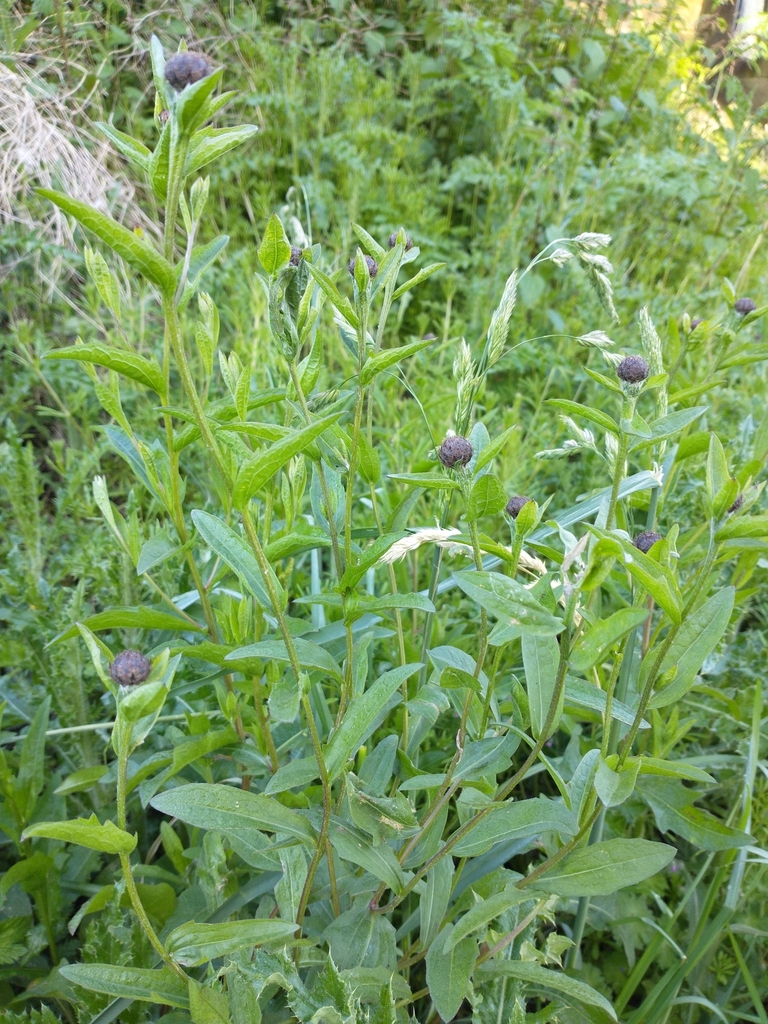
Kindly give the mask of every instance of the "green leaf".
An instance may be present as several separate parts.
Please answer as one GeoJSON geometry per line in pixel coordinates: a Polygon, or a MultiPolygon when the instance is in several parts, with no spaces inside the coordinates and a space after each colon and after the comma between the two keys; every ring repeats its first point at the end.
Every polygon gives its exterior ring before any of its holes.
{"type": "MultiPolygon", "coordinates": [[[[566,676],[564,705],[596,711],[601,714],[605,713],[607,705],[606,694],[597,686],[577,677],[566,676]]],[[[614,698],[612,702],[611,718],[627,725],[632,725],[635,717],[635,711],[627,705],[614,698]]],[[[640,729],[648,729],[651,725],[642,719],[640,729]]]]}
{"type": "Polygon", "coordinates": [[[563,973],[553,971],[534,963],[520,960],[492,959],[477,967],[476,974],[478,981],[485,978],[509,977],[547,992],[551,992],[562,998],[567,1002],[571,1000],[584,1005],[598,1008],[616,1021],[616,1014],[610,1002],[592,987],[563,973]]]}
{"type": "Polygon", "coordinates": [[[437,473],[389,473],[388,478],[396,482],[403,483],[410,487],[445,489],[458,489],[459,485],[457,481],[443,474],[437,473]]]}
{"type": "Polygon", "coordinates": [[[517,888],[513,885],[509,885],[502,891],[481,900],[459,919],[445,944],[446,953],[467,936],[484,927],[511,908],[529,900],[537,898],[535,894],[527,890],[517,888]]]}
{"type": "Polygon", "coordinates": [[[716,535],[716,541],[720,542],[726,540],[744,538],[762,538],[768,536],[768,515],[744,516],[732,519],[718,529],[716,535]]]}
{"type": "Polygon", "coordinates": [[[721,442],[715,433],[711,433],[706,468],[706,484],[710,505],[712,506],[718,494],[730,479],[726,456],[721,442]]]}
{"type": "MultiPolygon", "coordinates": [[[[81,624],[94,632],[117,629],[130,628],[182,631],[204,631],[202,627],[173,614],[150,607],[122,607],[99,613],[83,620],[81,624]]],[[[48,646],[79,636],[77,623],[56,636],[48,646]]]]}
{"type": "Polygon", "coordinates": [[[232,954],[246,947],[252,947],[266,943],[287,942],[292,938],[296,930],[295,924],[277,919],[253,919],[212,924],[190,921],[174,929],[165,940],[166,949],[176,962],[184,966],[197,966],[210,960],[232,954]]]}
{"type": "Polygon", "coordinates": [[[82,818],[64,821],[38,822],[26,829],[21,839],[40,837],[64,841],[99,851],[114,854],[120,853],[129,854],[136,848],[137,837],[121,829],[109,820],[102,824],[93,813],[89,819],[82,818]]]}
{"type": "MultiPolygon", "coordinates": [[[[665,707],[678,700],[694,685],[697,674],[722,637],[728,625],[734,607],[735,587],[725,587],[709,599],[684,621],[664,658],[660,667],[661,678],[674,670],[674,676],[651,697],[649,708],[665,707]]],[[[646,654],[641,667],[639,685],[641,689],[657,657],[657,652],[652,648],[646,654]]]]}
{"type": "Polygon", "coordinates": [[[535,598],[531,592],[516,581],[498,572],[463,570],[452,575],[465,594],[501,621],[494,631],[500,644],[523,635],[553,636],[562,632],[564,625],[562,620],[553,615],[535,598]]]}
{"type": "Polygon", "coordinates": [[[637,451],[655,444],[661,441],[672,437],[700,417],[707,411],[707,407],[695,407],[675,411],[656,420],[650,424],[651,434],[651,439],[638,439],[630,445],[630,451],[637,451]]]}
{"type": "Polygon", "coordinates": [[[364,387],[372,381],[374,377],[391,366],[431,345],[437,339],[431,338],[429,339],[421,339],[415,342],[395,348],[385,350],[371,357],[366,361],[360,374],[360,384],[364,387]]]}
{"type": "Polygon", "coordinates": [[[246,124],[227,128],[207,128],[195,135],[190,146],[185,167],[185,175],[189,176],[203,167],[253,138],[258,131],[258,126],[246,124]]]}
{"type": "Polygon", "coordinates": [[[193,826],[221,833],[247,834],[251,830],[285,833],[311,845],[315,840],[314,831],[305,818],[294,810],[286,807],[273,798],[237,789],[221,784],[208,784],[192,783],[155,796],[151,801],[152,806],[171,817],[175,817],[193,826]]]}
{"type": "MultiPolygon", "coordinates": [[[[522,638],[522,653],[531,718],[531,727],[534,737],[538,739],[543,733],[550,706],[554,695],[560,656],[560,650],[556,637],[524,634],[522,638]]],[[[562,712],[563,696],[561,692],[558,706],[547,732],[548,737],[557,729],[562,712]]]]}
{"type": "Polygon", "coordinates": [[[68,776],[54,791],[55,795],[65,796],[90,790],[102,777],[108,770],[107,766],[102,764],[77,770],[68,776]]]}
{"type": "Polygon", "coordinates": [[[332,845],[342,859],[347,860],[364,869],[383,882],[396,893],[400,892],[404,884],[404,879],[402,869],[392,849],[385,843],[381,842],[374,846],[368,836],[360,829],[345,820],[333,816],[329,829],[329,838],[332,845]]]}
{"type": "Polygon", "coordinates": [[[372,837],[374,841],[405,838],[415,835],[419,830],[419,824],[412,805],[402,792],[390,797],[372,795],[365,790],[351,772],[347,777],[347,796],[351,816],[354,823],[372,837]]]}
{"type": "Polygon", "coordinates": [[[516,424],[507,429],[484,447],[478,456],[474,466],[474,470],[476,474],[480,472],[486,466],[500,453],[518,428],[516,424]]]}
{"type": "Polygon", "coordinates": [[[682,601],[676,581],[670,569],[637,549],[629,540],[593,526],[589,526],[590,531],[609,544],[616,546],[617,554],[620,548],[623,554],[623,564],[633,578],[649,593],[675,624],[680,624],[682,617],[682,601]]]}
{"type": "Polygon", "coordinates": [[[257,492],[262,487],[292,458],[304,450],[332,424],[336,422],[343,413],[337,412],[318,420],[295,432],[258,453],[250,460],[241,466],[236,477],[232,498],[235,507],[242,510],[257,492]]]}
{"type": "Polygon", "coordinates": [[[409,535],[403,532],[386,534],[377,538],[362,554],[359,562],[347,568],[338,584],[338,589],[342,591],[352,589],[363,577],[371,566],[375,565],[384,554],[398,541],[409,535]]]}
{"type": "Polygon", "coordinates": [[[396,289],[391,300],[395,301],[408,291],[418,285],[438,271],[445,267],[446,263],[436,263],[423,268],[415,275],[396,289]]]}
{"type": "MultiPolygon", "coordinates": [[[[300,665],[304,668],[319,670],[341,680],[342,676],[340,667],[330,654],[316,643],[300,638],[293,638],[293,644],[300,665]]],[[[274,660],[285,662],[290,661],[285,642],[281,640],[266,640],[258,643],[235,649],[232,653],[226,656],[225,661],[231,659],[242,660],[250,658],[257,658],[265,661],[274,660]]]]}
{"type": "Polygon", "coordinates": [[[608,895],[622,888],[634,885],[660,871],[669,864],[677,852],[674,847],[641,839],[613,839],[597,843],[569,854],[559,863],[538,878],[536,888],[564,897],[608,895]]]}
{"type": "Polygon", "coordinates": [[[708,773],[699,767],[683,761],[672,761],[643,756],[639,760],[639,771],[641,775],[645,774],[671,777],[711,784],[715,784],[716,780],[708,773]]]}
{"type": "Polygon", "coordinates": [[[580,416],[594,423],[611,434],[619,435],[619,426],[613,418],[597,409],[589,407],[573,401],[562,399],[548,399],[546,404],[550,405],[559,410],[571,415],[580,416]]]}
{"type": "Polygon", "coordinates": [[[270,780],[265,789],[266,795],[283,792],[295,788],[304,789],[320,776],[317,760],[313,757],[297,758],[280,767],[270,780]]]}
{"type": "MultiPolygon", "coordinates": [[[[196,509],[190,515],[199,534],[211,548],[241,579],[262,606],[271,611],[272,605],[261,571],[251,549],[242,538],[229,526],[212,514],[196,509]]],[[[275,576],[272,583],[284,606],[286,600],[281,586],[275,576]]]]}
{"type": "Polygon", "coordinates": [[[377,718],[403,683],[421,668],[421,663],[414,663],[390,670],[378,678],[368,690],[354,700],[348,708],[341,723],[332,735],[325,752],[326,767],[331,781],[338,777],[347,762],[365,740],[374,726],[377,718]]]}
{"type": "Polygon", "coordinates": [[[359,320],[353,306],[348,299],[341,294],[332,280],[328,276],[312,263],[306,263],[307,268],[324,293],[348,324],[355,329],[359,328],[359,320]]]}
{"type": "Polygon", "coordinates": [[[626,801],[633,793],[639,769],[639,761],[631,758],[618,772],[608,765],[605,760],[601,758],[598,764],[594,780],[595,791],[604,805],[608,807],[617,806],[626,801]]]}
{"type": "MultiPolygon", "coordinates": [[[[188,978],[188,989],[190,1016],[192,1024],[230,1024],[228,999],[217,980],[213,980],[208,984],[201,983],[192,978],[188,978]]],[[[259,1024],[261,1015],[249,1024],[259,1024]]]]}
{"type": "Polygon", "coordinates": [[[175,114],[182,132],[190,134],[206,119],[206,102],[217,86],[223,74],[223,67],[212,72],[193,84],[187,85],[176,97],[175,105],[176,109],[175,114]]]}
{"type": "Polygon", "coordinates": [[[59,972],[67,980],[83,988],[115,997],[125,997],[161,1005],[188,1008],[187,984],[166,966],[156,970],[97,963],[84,964],[65,964],[59,968],[59,972]]]}
{"type": "Polygon", "coordinates": [[[727,826],[708,811],[691,806],[700,795],[694,790],[689,789],[679,780],[645,777],[638,784],[638,790],[653,811],[657,826],[661,832],[673,832],[702,849],[710,851],[728,850],[750,845],[755,841],[745,832],[727,826]]]}
{"type": "Polygon", "coordinates": [[[507,501],[507,495],[500,481],[494,475],[488,474],[477,478],[472,487],[465,514],[467,522],[472,523],[485,516],[498,514],[505,506],[507,501]]]}
{"type": "Polygon", "coordinates": [[[55,204],[65,213],[73,217],[81,224],[95,234],[127,262],[160,288],[166,296],[172,295],[175,288],[175,279],[173,268],[150,244],[122,225],[87,204],[56,191],[44,188],[37,188],[37,194],[55,204]]]}
{"type": "MultiPolygon", "coordinates": [[[[205,272],[214,262],[229,242],[229,235],[220,235],[205,245],[195,247],[192,252],[189,264],[181,305],[185,303],[193,295],[205,272]]],[[[184,264],[179,264],[175,271],[180,279],[184,264]]]]}
{"type": "Polygon", "coordinates": [[[569,664],[574,670],[585,672],[594,665],[602,662],[607,656],[614,644],[633,628],[642,624],[649,615],[648,609],[636,608],[623,608],[604,619],[600,619],[585,632],[576,644],[570,655],[569,664]]]}
{"type": "Polygon", "coordinates": [[[145,145],[128,135],[116,129],[112,125],[102,122],[95,122],[96,125],[111,143],[132,163],[146,173],[152,153],[145,145]]]}
{"type": "Polygon", "coordinates": [[[281,220],[276,214],[272,214],[266,226],[262,240],[258,250],[258,256],[263,268],[271,275],[275,275],[280,269],[288,264],[291,254],[291,248],[285,233],[281,220]]]}
{"type": "Polygon", "coordinates": [[[478,954],[477,943],[471,938],[465,938],[447,952],[444,948],[453,926],[447,925],[428,949],[426,960],[426,978],[430,996],[441,1019],[445,1022],[450,1022],[456,1016],[469,989],[470,980],[478,954]]]}
{"type": "Polygon", "coordinates": [[[498,842],[530,837],[553,831],[567,835],[575,835],[578,830],[578,825],[571,811],[562,803],[540,797],[526,800],[494,804],[468,833],[456,843],[452,850],[453,856],[472,857],[486,852],[498,842]]]}
{"type": "Polygon", "coordinates": [[[454,874],[454,864],[451,856],[445,856],[431,868],[427,875],[426,886],[419,903],[420,939],[422,948],[428,948],[436,937],[448,908],[452,890],[454,874]]]}
{"type": "Polygon", "coordinates": [[[106,367],[153,390],[162,398],[165,393],[165,382],[161,369],[154,360],[150,360],[136,354],[97,343],[79,344],[49,351],[44,358],[87,362],[106,367]]]}
{"type": "Polygon", "coordinates": [[[26,823],[32,816],[38,801],[38,797],[45,785],[45,766],[44,762],[46,737],[49,719],[51,696],[47,695],[36,712],[21,748],[19,767],[16,777],[13,781],[13,796],[22,822],[26,823]]]}

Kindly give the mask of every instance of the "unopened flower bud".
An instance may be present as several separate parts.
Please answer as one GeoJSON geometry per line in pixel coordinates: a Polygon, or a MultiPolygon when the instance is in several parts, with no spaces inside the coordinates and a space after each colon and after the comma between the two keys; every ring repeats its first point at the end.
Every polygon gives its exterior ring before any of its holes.
{"type": "Polygon", "coordinates": [[[133,686],[142,683],[149,677],[152,666],[150,660],[138,651],[129,649],[118,654],[110,666],[110,675],[114,682],[121,686],[133,686]]]}
{"type": "Polygon", "coordinates": [[[740,316],[744,316],[754,311],[758,307],[752,298],[744,297],[736,300],[733,307],[735,312],[740,316]]]}
{"type": "Polygon", "coordinates": [[[517,495],[510,498],[506,506],[506,512],[511,518],[516,519],[524,506],[533,500],[529,498],[530,497],[517,495]]]}
{"type": "MultiPolygon", "coordinates": [[[[394,248],[397,243],[397,232],[392,232],[387,239],[389,249],[394,248]]],[[[405,251],[409,251],[413,246],[413,240],[410,235],[406,235],[405,251]]]]}
{"type": "Polygon", "coordinates": [[[656,542],[662,539],[661,535],[654,531],[649,531],[640,532],[634,539],[634,546],[643,553],[647,553],[656,542]]]}
{"type": "Polygon", "coordinates": [[[185,51],[176,54],[166,63],[164,75],[166,80],[176,92],[180,92],[187,86],[195,83],[208,76],[212,70],[211,63],[201,54],[190,51],[185,51]]]}
{"type": "Polygon", "coordinates": [[[694,331],[703,321],[703,318],[699,317],[696,317],[691,320],[690,325],[690,332],[694,331]]]}
{"type": "Polygon", "coordinates": [[[744,494],[741,492],[739,492],[736,498],[727,511],[729,515],[740,510],[744,503],[744,494]]]}
{"type": "Polygon", "coordinates": [[[293,266],[298,266],[302,259],[303,255],[303,251],[301,247],[295,246],[291,246],[291,250],[290,263],[293,266]]]}
{"type": "MultiPolygon", "coordinates": [[[[365,255],[364,258],[369,274],[370,278],[373,279],[378,275],[378,264],[371,256],[365,255]]],[[[355,267],[355,258],[352,258],[348,263],[347,268],[350,274],[354,277],[355,267]]]]}
{"type": "Polygon", "coordinates": [[[164,126],[166,125],[170,117],[170,113],[167,109],[163,109],[159,115],[159,120],[161,125],[164,126]]]}
{"type": "Polygon", "coordinates": [[[617,366],[616,371],[619,378],[626,383],[635,384],[641,383],[647,379],[649,375],[649,367],[644,357],[633,355],[624,358],[617,366]]]}
{"type": "Polygon", "coordinates": [[[463,467],[467,465],[472,458],[473,454],[473,448],[470,442],[462,436],[449,436],[442,443],[438,451],[438,457],[443,466],[448,468],[463,467]]]}

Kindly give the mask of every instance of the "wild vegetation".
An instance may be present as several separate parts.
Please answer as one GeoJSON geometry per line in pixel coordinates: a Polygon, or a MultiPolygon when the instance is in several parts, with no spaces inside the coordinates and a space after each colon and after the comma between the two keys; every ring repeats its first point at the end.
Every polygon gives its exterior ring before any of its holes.
{"type": "Polygon", "coordinates": [[[148,5],[17,3],[2,17],[0,440],[0,1017],[10,1022],[377,1022],[766,1021],[767,799],[763,706],[768,528],[762,477],[768,453],[764,129],[723,56],[684,38],[677,4],[394,1],[148,5]]]}

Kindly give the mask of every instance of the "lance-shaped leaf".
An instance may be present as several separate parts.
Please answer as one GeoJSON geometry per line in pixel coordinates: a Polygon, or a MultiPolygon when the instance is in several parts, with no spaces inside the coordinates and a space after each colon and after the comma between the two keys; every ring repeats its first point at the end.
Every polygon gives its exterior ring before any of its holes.
{"type": "Polygon", "coordinates": [[[683,785],[682,780],[644,777],[638,784],[638,790],[653,811],[657,826],[661,832],[673,832],[702,849],[710,851],[726,850],[751,845],[754,841],[749,834],[728,826],[706,810],[692,806],[699,794],[683,785]]]}
{"type": "Polygon", "coordinates": [[[564,697],[562,689],[552,718],[547,726],[547,718],[555,693],[560,655],[560,649],[556,637],[524,634],[522,638],[522,653],[531,719],[531,727],[534,737],[538,739],[547,727],[547,736],[551,735],[557,728],[562,711],[564,697]]]}
{"type": "Polygon", "coordinates": [[[453,574],[454,579],[465,593],[482,607],[500,620],[499,629],[504,626],[503,639],[499,636],[498,643],[504,643],[523,635],[553,636],[562,632],[564,625],[562,621],[547,610],[534,596],[531,592],[516,581],[498,572],[464,570],[453,574]]]}
{"type": "MultiPolygon", "coordinates": [[[[232,528],[212,514],[196,509],[191,514],[193,522],[199,534],[211,548],[240,578],[264,608],[271,609],[271,603],[264,579],[255,557],[249,546],[232,528]]],[[[281,604],[285,604],[285,597],[276,575],[273,579],[276,592],[281,599],[281,604]]]]}
{"type": "Polygon", "coordinates": [[[69,842],[95,850],[112,854],[130,854],[136,846],[137,837],[121,829],[109,820],[101,824],[94,813],[89,819],[77,819],[64,821],[39,822],[26,829],[22,836],[22,840],[34,837],[41,837],[69,842]]]}
{"type": "Polygon", "coordinates": [[[418,285],[438,271],[445,267],[446,263],[435,263],[422,269],[415,275],[396,289],[393,295],[394,302],[407,292],[418,285]]]}
{"type": "Polygon", "coordinates": [[[367,360],[360,374],[360,382],[363,387],[373,380],[375,376],[391,366],[433,344],[434,338],[420,340],[400,347],[385,350],[367,360]]]}
{"type": "Polygon", "coordinates": [[[619,426],[613,418],[597,409],[572,401],[564,399],[549,399],[546,403],[565,413],[584,418],[612,434],[619,435],[619,426]]]}
{"type": "Polygon", "coordinates": [[[175,961],[185,966],[196,966],[216,958],[230,955],[241,949],[274,942],[289,942],[296,930],[295,924],[277,919],[257,919],[214,923],[201,923],[190,921],[173,930],[167,938],[165,944],[168,951],[175,961]]]}
{"type": "Polygon", "coordinates": [[[614,545],[617,553],[622,559],[625,567],[633,578],[649,593],[675,624],[680,624],[682,616],[682,600],[677,583],[671,570],[636,548],[630,541],[610,532],[591,526],[590,531],[608,543],[614,545]]]}
{"type": "Polygon", "coordinates": [[[152,152],[139,141],[116,129],[112,125],[102,122],[96,122],[96,125],[112,144],[132,163],[137,166],[143,171],[147,171],[152,152]]]}
{"type": "Polygon", "coordinates": [[[564,897],[608,895],[622,888],[634,885],[655,874],[670,863],[677,851],[672,846],[641,839],[611,839],[575,851],[537,879],[536,888],[564,897]]]}
{"type": "Polygon", "coordinates": [[[420,663],[414,663],[390,670],[378,678],[368,690],[354,700],[348,708],[340,725],[334,732],[326,749],[325,758],[329,777],[331,781],[339,775],[347,761],[365,740],[374,726],[377,718],[405,680],[409,678],[422,667],[420,663]]]}
{"type": "MultiPolygon", "coordinates": [[[[476,976],[479,985],[486,979],[505,977],[520,981],[536,990],[555,994],[559,1002],[563,1001],[567,1004],[573,1002],[598,1009],[616,1021],[616,1013],[609,1001],[592,987],[563,973],[557,972],[527,961],[502,959],[491,959],[477,968],[476,976]]],[[[588,1014],[585,1019],[601,1019],[588,1014]]]]}
{"type": "Polygon", "coordinates": [[[168,295],[173,294],[175,278],[172,266],[147,242],[121,224],[90,206],[65,194],[49,189],[41,188],[36,190],[37,194],[55,204],[65,213],[73,217],[83,226],[95,234],[127,262],[168,295]]]}
{"type": "Polygon", "coordinates": [[[156,362],[136,354],[97,343],[75,345],[49,351],[45,355],[45,359],[70,360],[87,362],[106,367],[153,390],[162,398],[165,393],[165,381],[161,370],[156,362]]]}
{"type": "MultiPolygon", "coordinates": [[[[171,613],[149,607],[135,607],[131,608],[118,608],[96,614],[85,619],[81,623],[94,632],[106,630],[129,628],[152,629],[178,631],[203,631],[202,627],[171,613]]],[[[48,646],[74,638],[79,635],[77,623],[59,634],[49,642],[48,646]]]]}
{"type": "Polygon", "coordinates": [[[160,1005],[171,1006],[186,1009],[189,1004],[186,982],[165,965],[158,970],[97,963],[85,964],[66,964],[59,968],[59,972],[67,980],[83,988],[115,997],[125,997],[160,1005]]]}
{"type": "Polygon", "coordinates": [[[397,894],[405,884],[402,869],[392,849],[385,843],[381,842],[374,846],[366,834],[359,828],[340,818],[333,817],[329,830],[329,838],[334,848],[342,859],[347,860],[364,869],[383,882],[397,894]]]}
{"type": "Polygon", "coordinates": [[[252,459],[240,467],[235,483],[233,494],[233,503],[237,509],[243,509],[251,498],[292,458],[304,450],[332,424],[336,422],[343,413],[338,412],[320,419],[291,434],[255,455],[252,459]]]}
{"type": "MultiPolygon", "coordinates": [[[[324,648],[310,641],[297,637],[292,641],[299,663],[303,668],[319,670],[341,680],[342,674],[339,665],[324,648]]],[[[225,660],[242,660],[252,658],[266,661],[273,660],[289,663],[290,659],[284,640],[268,640],[235,649],[225,660]]]]}
{"type": "Polygon", "coordinates": [[[351,302],[341,294],[331,278],[311,263],[306,263],[307,268],[324,293],[330,300],[334,306],[351,327],[356,329],[359,325],[359,320],[351,302]]]}
{"type": "Polygon", "coordinates": [[[445,950],[446,941],[450,936],[453,926],[447,925],[440,933],[430,947],[426,959],[426,978],[431,998],[440,1017],[445,1022],[449,1022],[456,1016],[469,989],[470,980],[477,956],[477,944],[473,938],[465,938],[447,952],[445,950]]]}
{"type": "Polygon", "coordinates": [[[215,129],[209,127],[196,134],[190,146],[185,167],[185,174],[188,176],[254,137],[258,130],[258,126],[247,124],[232,127],[215,129]]]}
{"type": "Polygon", "coordinates": [[[535,893],[517,888],[513,885],[509,885],[504,890],[479,901],[465,914],[460,918],[445,943],[445,952],[455,947],[461,940],[487,925],[506,911],[523,902],[537,898],[535,893]]]}
{"type": "Polygon", "coordinates": [[[314,842],[314,831],[305,818],[294,810],[286,807],[273,798],[237,789],[221,784],[207,784],[193,783],[155,796],[151,801],[152,806],[171,817],[175,817],[189,824],[215,832],[235,834],[255,829],[268,832],[281,832],[308,843],[314,842]]]}
{"type": "Polygon", "coordinates": [[[578,830],[578,824],[572,812],[563,804],[544,798],[535,798],[527,800],[493,804],[479,820],[454,846],[452,852],[455,856],[468,857],[477,856],[487,851],[497,842],[531,837],[551,831],[574,836],[578,830]]]}
{"type": "Polygon", "coordinates": [[[276,214],[272,214],[266,226],[262,240],[258,250],[258,256],[263,268],[271,275],[275,274],[290,261],[291,248],[285,233],[282,223],[276,214]]]}

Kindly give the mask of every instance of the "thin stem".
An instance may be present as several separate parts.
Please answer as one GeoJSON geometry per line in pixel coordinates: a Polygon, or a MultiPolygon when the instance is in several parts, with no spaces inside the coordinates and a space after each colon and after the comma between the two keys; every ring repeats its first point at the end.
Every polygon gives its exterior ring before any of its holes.
{"type": "Polygon", "coordinates": [[[261,686],[259,680],[255,677],[253,678],[254,698],[254,705],[261,733],[267,747],[272,772],[276,773],[279,767],[279,759],[273,736],[272,735],[267,716],[265,712],[261,691],[261,686]]]}
{"type": "Polygon", "coordinates": [[[629,435],[623,427],[624,422],[631,422],[634,412],[635,400],[625,397],[622,410],[622,421],[618,441],[618,449],[615,462],[611,493],[605,527],[606,530],[611,530],[614,525],[620,487],[625,475],[629,443],[629,435]]]}
{"type": "MultiPolygon", "coordinates": [[[[323,793],[323,815],[320,834],[309,868],[300,900],[297,916],[297,924],[301,926],[309,900],[312,884],[321,859],[325,852],[328,860],[330,876],[333,881],[335,876],[328,836],[331,814],[331,788],[323,756],[322,748],[308,695],[302,695],[302,705],[309,730],[315,755],[320,773],[323,793]]],[[[338,897],[336,893],[334,903],[338,906],[338,897]]]]}

